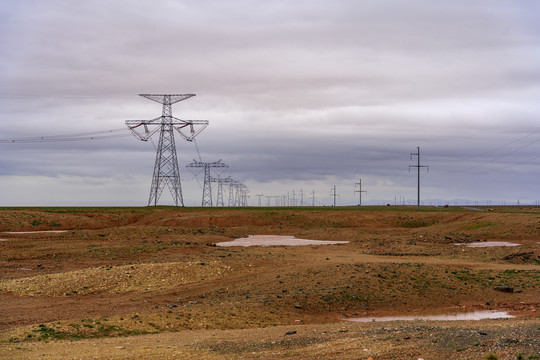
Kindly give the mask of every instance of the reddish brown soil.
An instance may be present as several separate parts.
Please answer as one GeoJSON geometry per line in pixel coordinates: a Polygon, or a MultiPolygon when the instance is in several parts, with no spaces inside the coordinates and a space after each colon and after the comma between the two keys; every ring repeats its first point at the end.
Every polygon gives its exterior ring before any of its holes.
{"type": "Polygon", "coordinates": [[[540,300],[540,208],[499,208],[491,212],[434,208],[418,212],[407,208],[253,208],[249,209],[91,208],[21,209],[0,209],[0,231],[70,230],[66,233],[0,234],[0,286],[0,357],[11,358],[134,358],[354,358],[367,359],[422,358],[481,359],[490,353],[513,360],[520,353],[533,357],[540,351],[537,312],[540,300]],[[502,309],[518,317],[511,320],[484,320],[477,322],[439,322],[367,324],[343,323],[342,318],[370,315],[455,312],[475,309],[502,309]],[[350,243],[324,246],[224,248],[216,247],[215,243],[259,234],[292,235],[302,239],[345,241],[350,243]],[[519,242],[519,247],[469,248],[452,244],[486,240],[519,242]],[[496,285],[516,288],[514,293],[495,291],[496,285]],[[285,335],[291,329],[298,333],[285,335]]]}

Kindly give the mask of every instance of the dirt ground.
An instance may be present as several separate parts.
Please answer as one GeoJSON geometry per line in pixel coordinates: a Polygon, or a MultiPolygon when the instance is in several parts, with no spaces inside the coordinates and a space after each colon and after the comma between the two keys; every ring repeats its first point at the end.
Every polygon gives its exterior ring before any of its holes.
{"type": "Polygon", "coordinates": [[[540,324],[536,310],[540,305],[540,207],[498,207],[493,209],[427,208],[420,211],[406,207],[272,208],[152,208],[0,208],[0,358],[13,359],[257,359],[488,359],[540,359],[540,324]],[[507,311],[515,318],[477,321],[409,321],[353,323],[344,319],[364,316],[440,314],[492,309],[507,311]],[[350,241],[339,245],[248,247],[218,247],[214,244],[250,235],[288,235],[311,240],[350,241]],[[521,244],[515,247],[471,248],[454,243],[505,241],[521,244]],[[16,233],[12,232],[69,230],[64,232],[16,233]]]}

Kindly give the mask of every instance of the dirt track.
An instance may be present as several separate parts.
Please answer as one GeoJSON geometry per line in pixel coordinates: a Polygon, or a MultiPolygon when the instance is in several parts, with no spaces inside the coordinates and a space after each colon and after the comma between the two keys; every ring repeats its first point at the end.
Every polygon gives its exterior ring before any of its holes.
{"type": "Polygon", "coordinates": [[[34,358],[48,353],[50,358],[115,358],[205,358],[418,358],[480,359],[490,353],[513,360],[519,352],[529,356],[540,355],[540,324],[536,318],[540,295],[540,212],[538,208],[502,208],[492,212],[477,212],[461,209],[434,209],[418,212],[407,209],[348,208],[284,209],[277,208],[221,209],[128,208],[124,209],[0,209],[0,231],[70,230],[66,233],[0,234],[1,265],[0,296],[0,358],[34,358]],[[342,318],[384,314],[456,312],[475,309],[503,309],[518,317],[511,320],[483,320],[479,322],[443,322],[355,324],[343,322],[342,318]],[[287,235],[316,240],[351,241],[347,244],[325,246],[224,248],[213,246],[217,243],[256,234],[287,235]],[[511,248],[469,248],[452,244],[486,240],[515,242],[522,245],[511,248]],[[516,288],[515,294],[495,291],[495,285],[516,288]],[[291,329],[298,333],[285,335],[291,329]]]}

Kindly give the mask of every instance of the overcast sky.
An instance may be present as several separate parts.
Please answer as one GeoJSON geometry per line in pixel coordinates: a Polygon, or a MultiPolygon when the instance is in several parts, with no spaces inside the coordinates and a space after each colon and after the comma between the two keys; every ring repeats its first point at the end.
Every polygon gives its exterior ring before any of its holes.
{"type": "MultiPolygon", "coordinates": [[[[540,198],[540,2],[534,0],[462,0],[444,1],[422,0],[284,0],[270,1],[248,0],[179,0],[129,1],[7,0],[0,2],[0,140],[122,129],[126,119],[153,119],[161,114],[161,105],[136,95],[140,93],[194,93],[198,96],[173,105],[173,115],[183,119],[209,119],[210,125],[196,139],[204,162],[222,160],[231,167],[222,174],[243,181],[250,188],[250,204],[258,203],[255,194],[280,195],[304,192],[310,205],[313,190],[319,204],[331,204],[331,188],[336,185],[338,205],[359,203],[355,185],[361,177],[364,204],[416,198],[416,174],[410,154],[421,148],[422,175],[422,198],[426,201],[462,199],[476,201],[536,203],[540,198]]],[[[0,206],[27,205],[147,205],[155,157],[153,144],[128,137],[86,141],[0,144],[0,206]]],[[[200,205],[203,181],[184,167],[197,156],[195,145],[176,137],[185,204],[200,205]]],[[[171,204],[171,197],[166,189],[160,203],[171,204]]]]}

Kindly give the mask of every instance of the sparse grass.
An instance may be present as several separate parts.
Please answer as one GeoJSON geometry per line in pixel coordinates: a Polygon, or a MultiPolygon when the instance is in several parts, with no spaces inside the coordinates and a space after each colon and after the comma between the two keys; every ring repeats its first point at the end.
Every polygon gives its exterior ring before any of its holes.
{"type": "Polygon", "coordinates": [[[146,334],[150,333],[150,331],[131,329],[114,325],[102,324],[98,322],[91,322],[93,323],[74,324],[70,324],[67,326],[56,326],[53,324],[41,324],[33,328],[31,331],[20,338],[16,337],[11,337],[10,342],[29,341],[67,340],[74,340],[94,338],[125,336],[132,336],[146,334]]]}
{"type": "Polygon", "coordinates": [[[465,230],[475,230],[493,226],[497,225],[497,223],[490,221],[478,221],[466,225],[462,228],[465,230]]]}

